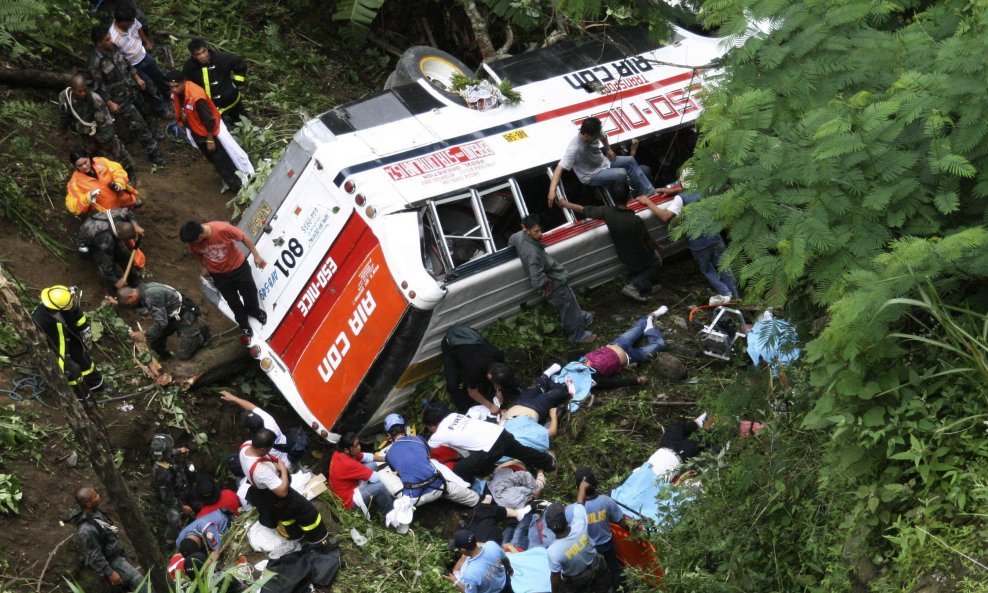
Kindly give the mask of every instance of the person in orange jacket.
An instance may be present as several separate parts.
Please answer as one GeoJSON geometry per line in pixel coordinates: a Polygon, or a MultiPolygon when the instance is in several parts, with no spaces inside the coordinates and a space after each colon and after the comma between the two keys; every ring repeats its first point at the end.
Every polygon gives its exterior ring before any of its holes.
{"type": "Polygon", "coordinates": [[[86,150],[75,149],[70,152],[69,159],[74,165],[75,169],[67,185],[65,204],[68,211],[77,216],[83,216],[93,211],[103,211],[121,208],[138,208],[143,204],[138,198],[138,191],[130,186],[128,176],[121,164],[102,157],[93,157],[86,150]]]}
{"type": "MultiPolygon", "coordinates": [[[[166,75],[172,94],[173,106],[177,123],[188,131],[191,140],[199,150],[214,166],[229,189],[235,194],[239,192],[243,182],[237,174],[238,168],[224,144],[234,140],[230,137],[221,142],[219,137],[224,129],[219,110],[201,86],[187,80],[185,74],[180,70],[171,70],[166,75]]],[[[251,167],[249,174],[254,173],[251,167]]]]}

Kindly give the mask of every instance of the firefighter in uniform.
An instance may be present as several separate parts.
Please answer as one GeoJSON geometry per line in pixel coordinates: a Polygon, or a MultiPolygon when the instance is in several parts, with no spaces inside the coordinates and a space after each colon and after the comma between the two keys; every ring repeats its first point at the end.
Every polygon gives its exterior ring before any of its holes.
{"type": "Polygon", "coordinates": [[[195,38],[187,45],[191,55],[182,68],[187,80],[203,88],[206,94],[215,104],[223,119],[229,126],[233,126],[243,118],[247,118],[239,86],[244,83],[247,65],[242,56],[209,48],[206,41],[201,38],[195,38]]]}
{"type": "Polygon", "coordinates": [[[89,354],[88,348],[92,340],[92,333],[86,316],[75,301],[75,294],[68,286],[56,285],[43,289],[40,294],[41,302],[31,315],[35,323],[47,337],[49,343],[57,354],[59,367],[65,374],[70,385],[75,386],[83,384],[91,391],[102,389],[104,385],[103,378],[89,354]]]}
{"type": "MultiPolygon", "coordinates": [[[[142,104],[138,94],[146,84],[120,50],[111,42],[108,23],[92,27],[91,38],[95,45],[89,56],[87,65],[89,78],[94,90],[104,99],[110,112],[123,120],[128,130],[138,139],[152,164],[163,166],[166,162],[159,149],[158,140],[162,139],[164,134],[157,135],[153,133],[149,115],[143,115],[138,106],[142,104]]],[[[170,117],[168,111],[158,114],[163,118],[170,117]]]]}
{"type": "Polygon", "coordinates": [[[114,120],[102,95],[90,90],[85,77],[81,74],[75,74],[70,80],[70,86],[59,94],[59,126],[65,132],[71,132],[80,138],[89,153],[104,155],[121,164],[130,177],[136,179],[134,160],[117,135],[114,126],[114,120]]]}
{"type": "Polygon", "coordinates": [[[151,473],[154,488],[159,500],[165,508],[167,525],[165,534],[166,544],[171,545],[175,544],[178,535],[183,526],[182,517],[194,514],[194,503],[193,486],[195,482],[195,473],[192,465],[177,457],[188,452],[186,447],[174,448],[174,440],[168,434],[157,434],[152,437],[150,444],[150,452],[152,459],[151,473]]]}

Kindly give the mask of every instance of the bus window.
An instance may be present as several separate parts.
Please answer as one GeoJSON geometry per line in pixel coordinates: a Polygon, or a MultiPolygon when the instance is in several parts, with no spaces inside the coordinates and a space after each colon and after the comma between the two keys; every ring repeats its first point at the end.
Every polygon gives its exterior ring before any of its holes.
{"type": "Polygon", "coordinates": [[[448,254],[442,249],[439,239],[441,235],[434,221],[433,214],[430,208],[421,213],[422,225],[422,244],[423,264],[428,273],[437,279],[445,277],[451,267],[448,254]]]}
{"type": "Polygon", "coordinates": [[[435,211],[438,227],[447,248],[452,266],[458,266],[494,251],[494,243],[490,235],[490,230],[477,193],[472,191],[469,193],[439,200],[432,203],[435,211]]]}
{"type": "Polygon", "coordinates": [[[486,215],[496,251],[508,247],[508,240],[512,234],[520,229],[521,216],[519,206],[520,196],[516,197],[515,184],[508,182],[493,187],[477,190],[486,215]]]}
{"type": "Polygon", "coordinates": [[[572,221],[568,210],[548,206],[547,200],[549,185],[551,178],[551,169],[547,177],[544,169],[537,169],[515,177],[517,185],[521,192],[523,200],[528,212],[539,216],[543,231],[547,231],[572,221]]]}

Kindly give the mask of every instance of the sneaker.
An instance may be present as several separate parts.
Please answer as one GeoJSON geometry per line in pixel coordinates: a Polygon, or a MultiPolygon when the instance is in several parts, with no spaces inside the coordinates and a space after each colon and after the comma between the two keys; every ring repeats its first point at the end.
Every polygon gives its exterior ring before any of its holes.
{"type": "Polygon", "coordinates": [[[621,290],[621,294],[637,302],[647,302],[647,300],[639,291],[635,286],[629,284],[624,286],[621,290]]]}
{"type": "Polygon", "coordinates": [[[651,313],[650,314],[650,318],[656,319],[661,316],[665,314],[668,310],[667,306],[663,305],[651,313]]]}
{"type": "Polygon", "coordinates": [[[533,511],[538,513],[542,513],[552,504],[550,501],[543,499],[536,499],[531,501],[530,505],[533,511]]]}
{"type": "Polygon", "coordinates": [[[595,317],[593,312],[583,311],[584,315],[585,327],[589,327],[593,324],[595,317]]]}
{"type": "Polygon", "coordinates": [[[563,369],[559,363],[554,363],[544,371],[543,370],[543,375],[550,377],[560,372],[563,369]]]}
{"type": "Polygon", "coordinates": [[[532,511],[532,508],[529,504],[521,508],[516,509],[517,514],[515,518],[519,523],[522,519],[532,511]]]}
{"type": "Polygon", "coordinates": [[[704,413],[697,417],[694,421],[700,429],[704,428],[705,421],[709,413],[705,412],[704,413]]]}
{"type": "Polygon", "coordinates": [[[729,294],[727,295],[715,295],[710,298],[708,304],[712,306],[715,305],[723,305],[728,303],[732,301],[733,296],[729,294]]]}
{"type": "Polygon", "coordinates": [[[260,311],[254,315],[254,318],[260,322],[262,326],[266,324],[267,318],[266,312],[260,311]]]}

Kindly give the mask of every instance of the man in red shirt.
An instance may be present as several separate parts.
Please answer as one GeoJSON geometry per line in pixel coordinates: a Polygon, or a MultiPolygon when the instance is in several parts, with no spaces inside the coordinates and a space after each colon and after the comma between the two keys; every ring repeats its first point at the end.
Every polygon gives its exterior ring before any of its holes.
{"type": "Polygon", "coordinates": [[[267,321],[266,313],[259,307],[258,292],[249,265],[243,252],[234,243],[241,242],[254,257],[254,263],[261,270],[267,265],[257,250],[253,240],[238,228],[226,222],[218,221],[202,223],[191,219],[181,227],[179,235],[199,262],[202,276],[212,278],[213,284],[226,301],[243,333],[251,337],[253,333],[248,317],[253,317],[263,325],[267,321]]]}
{"type": "Polygon", "coordinates": [[[385,516],[393,509],[393,497],[376,472],[363,464],[374,461],[373,454],[362,454],[360,440],[354,432],[348,432],[342,436],[331,459],[328,474],[329,485],[334,494],[343,502],[344,508],[348,510],[358,506],[367,515],[367,506],[365,501],[372,498],[379,507],[385,516]]]}

